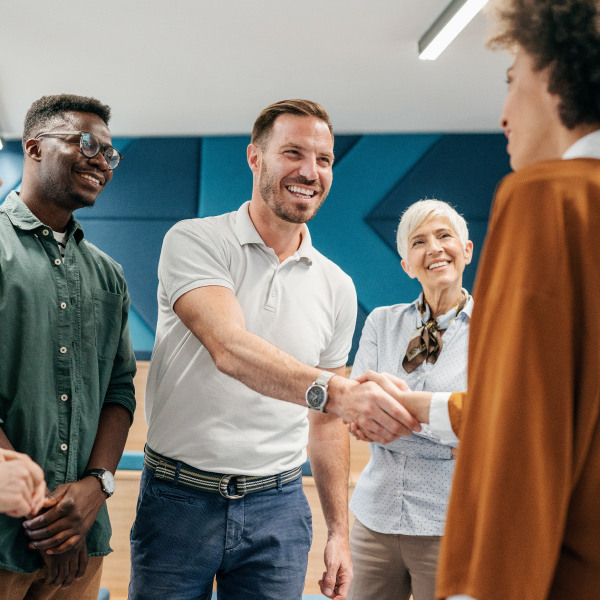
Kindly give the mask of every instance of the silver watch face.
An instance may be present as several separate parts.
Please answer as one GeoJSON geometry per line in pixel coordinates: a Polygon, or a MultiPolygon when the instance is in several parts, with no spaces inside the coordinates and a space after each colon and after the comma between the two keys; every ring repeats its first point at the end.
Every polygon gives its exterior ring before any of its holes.
{"type": "Polygon", "coordinates": [[[115,483],[113,475],[111,472],[106,470],[100,477],[104,491],[110,496],[114,493],[115,487],[115,483]]]}
{"type": "Polygon", "coordinates": [[[309,387],[306,393],[306,400],[309,407],[316,410],[321,410],[326,401],[327,397],[326,391],[324,387],[320,385],[313,384],[313,385],[309,387]]]}

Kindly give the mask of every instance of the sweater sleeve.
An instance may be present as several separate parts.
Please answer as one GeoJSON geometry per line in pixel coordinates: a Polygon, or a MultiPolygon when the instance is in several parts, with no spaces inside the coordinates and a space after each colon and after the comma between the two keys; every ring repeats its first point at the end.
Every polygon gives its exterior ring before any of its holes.
{"type": "Polygon", "coordinates": [[[448,401],[448,410],[450,422],[453,431],[456,437],[460,439],[460,435],[462,416],[463,402],[468,392],[456,392],[451,395],[448,401]]]}

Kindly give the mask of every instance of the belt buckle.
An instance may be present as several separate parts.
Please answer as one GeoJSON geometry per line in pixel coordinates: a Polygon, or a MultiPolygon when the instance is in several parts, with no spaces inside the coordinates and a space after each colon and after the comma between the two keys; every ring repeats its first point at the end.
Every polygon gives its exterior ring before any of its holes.
{"type": "Polygon", "coordinates": [[[223,475],[220,480],[218,488],[221,496],[227,499],[238,499],[243,498],[246,494],[229,494],[228,490],[228,486],[230,482],[233,477],[240,477],[235,475],[223,475]]]}

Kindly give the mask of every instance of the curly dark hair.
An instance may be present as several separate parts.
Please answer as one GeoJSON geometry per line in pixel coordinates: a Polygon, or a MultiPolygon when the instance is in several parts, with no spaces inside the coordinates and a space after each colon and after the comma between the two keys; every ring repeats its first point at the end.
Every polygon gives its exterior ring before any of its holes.
{"type": "Polygon", "coordinates": [[[34,102],[29,109],[25,117],[23,136],[23,145],[29,139],[35,136],[41,128],[54,118],[61,115],[66,112],[80,112],[91,113],[97,115],[108,125],[111,114],[111,110],[109,106],[102,104],[97,98],[80,96],[71,94],[54,95],[44,96],[34,102]]]}
{"type": "Polygon", "coordinates": [[[267,139],[277,117],[283,114],[291,114],[301,116],[312,116],[322,120],[328,125],[333,140],[334,135],[332,126],[327,111],[319,104],[310,100],[298,99],[277,101],[264,109],[255,121],[251,137],[251,143],[261,146],[267,139]]]}
{"type": "Polygon", "coordinates": [[[532,57],[537,71],[550,67],[548,92],[560,96],[559,114],[564,125],[571,129],[580,124],[600,124],[600,0],[497,0],[487,9],[493,13],[496,29],[488,43],[491,48],[513,49],[519,46],[532,57]]]}

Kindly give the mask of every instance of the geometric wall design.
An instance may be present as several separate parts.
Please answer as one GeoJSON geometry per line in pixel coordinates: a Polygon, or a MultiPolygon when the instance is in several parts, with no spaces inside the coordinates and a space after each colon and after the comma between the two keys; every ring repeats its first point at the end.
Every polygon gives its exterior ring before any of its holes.
{"type": "MultiPolygon", "coordinates": [[[[410,204],[420,198],[435,197],[452,203],[467,218],[477,260],[483,242],[494,188],[503,175],[510,171],[503,134],[395,134],[385,135],[336,136],[333,187],[327,200],[309,226],[314,244],[320,251],[343,268],[353,279],[358,292],[359,314],[351,364],[365,317],[377,306],[412,301],[420,290],[402,271],[395,247],[395,231],[400,214],[410,204]]],[[[164,235],[173,224],[183,219],[215,215],[234,210],[251,197],[252,177],[245,158],[249,136],[193,137],[114,139],[113,143],[125,157],[110,183],[91,209],[80,209],[75,215],[82,224],[86,237],[123,266],[132,299],[131,334],[138,359],[149,358],[152,350],[157,313],[157,266],[164,235]]],[[[0,177],[5,181],[0,190],[0,203],[11,189],[18,189],[22,173],[22,156],[20,142],[11,140],[0,153],[0,177]]],[[[466,288],[471,289],[476,267],[475,259],[465,274],[466,288]]]]}
{"type": "MultiPolygon", "coordinates": [[[[500,179],[510,171],[505,136],[495,134],[448,134],[440,137],[405,176],[397,183],[367,217],[366,221],[379,235],[383,241],[391,245],[396,250],[395,241],[399,214],[417,199],[434,198],[450,203],[463,215],[468,223],[470,238],[474,243],[474,264],[477,264],[487,227],[490,200],[500,179]]],[[[466,268],[463,282],[467,289],[472,290],[475,271],[471,266],[466,268]]]]}

